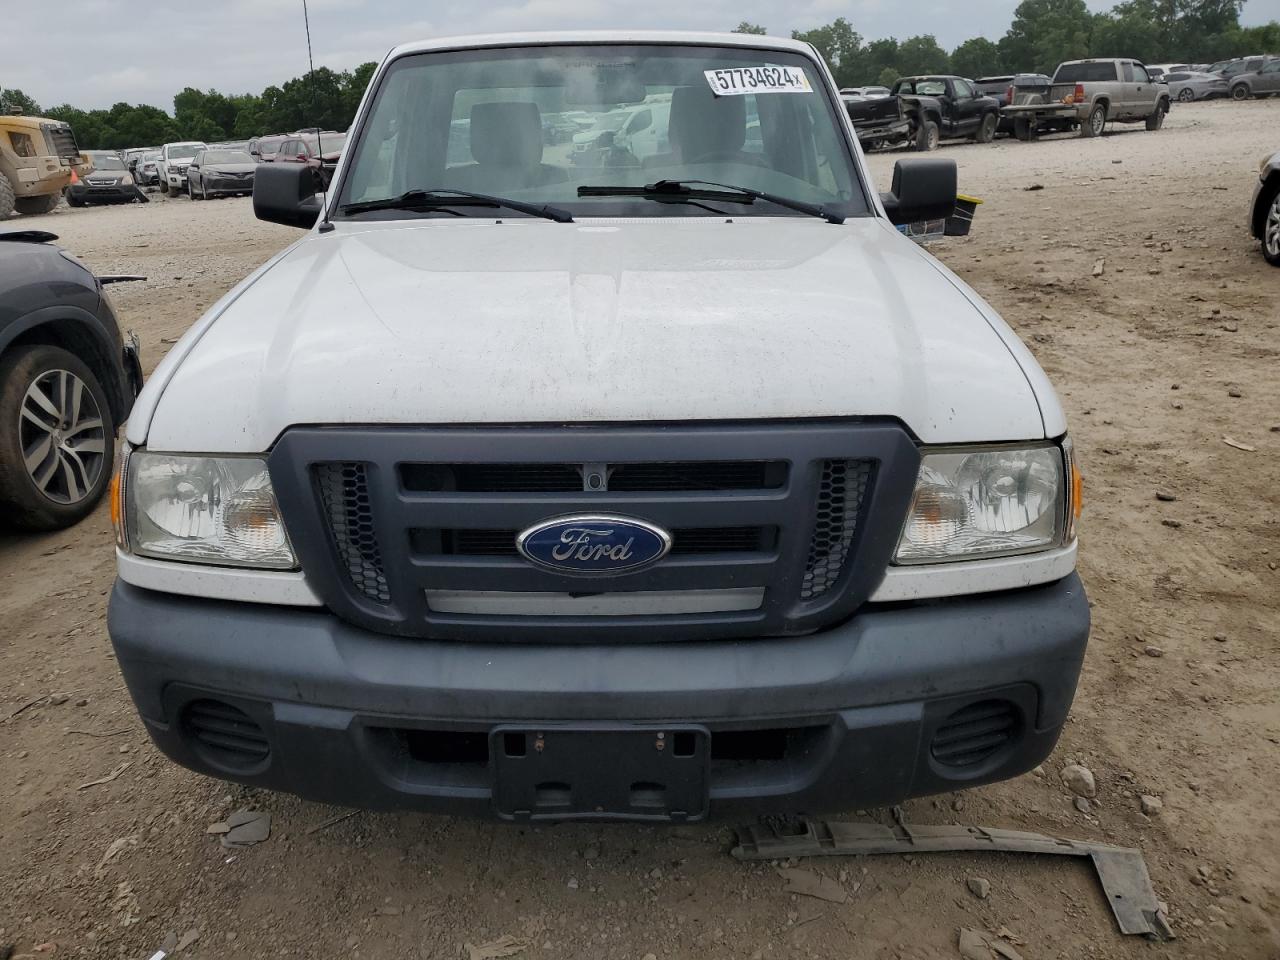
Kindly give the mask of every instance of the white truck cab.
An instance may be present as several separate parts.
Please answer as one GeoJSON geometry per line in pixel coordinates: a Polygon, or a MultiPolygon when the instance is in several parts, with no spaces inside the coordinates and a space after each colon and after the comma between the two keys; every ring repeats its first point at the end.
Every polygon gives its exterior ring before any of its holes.
{"type": "Polygon", "coordinates": [[[220,301],[172,349],[135,404],[116,493],[119,577],[110,606],[110,634],[135,703],[156,743],[175,761],[212,775],[347,805],[460,811],[516,820],[695,820],[736,810],[816,811],[876,805],[1019,775],[1048,756],[1067,718],[1089,633],[1088,605],[1075,569],[1079,484],[1061,404],[1032,356],[993,309],[897,226],[946,216],[956,205],[956,165],[932,158],[899,164],[891,192],[876,192],[830,74],[812,46],[743,35],[567,33],[434,40],[393,49],[373,77],[327,197],[303,169],[261,166],[253,197],[258,216],[308,231],[220,301]],[[592,164],[575,164],[573,139],[547,137],[549,115],[577,124],[647,108],[661,149],[634,150],[618,140],[592,164]]]}

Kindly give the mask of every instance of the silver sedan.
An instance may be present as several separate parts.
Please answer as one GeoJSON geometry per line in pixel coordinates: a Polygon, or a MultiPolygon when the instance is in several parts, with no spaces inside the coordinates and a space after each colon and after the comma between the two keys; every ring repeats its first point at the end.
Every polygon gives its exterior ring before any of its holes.
{"type": "Polygon", "coordinates": [[[1228,92],[1228,81],[1221,76],[1197,72],[1174,72],[1163,77],[1163,81],[1168,84],[1171,97],[1182,102],[1190,102],[1217,97],[1225,97],[1228,92]]]}

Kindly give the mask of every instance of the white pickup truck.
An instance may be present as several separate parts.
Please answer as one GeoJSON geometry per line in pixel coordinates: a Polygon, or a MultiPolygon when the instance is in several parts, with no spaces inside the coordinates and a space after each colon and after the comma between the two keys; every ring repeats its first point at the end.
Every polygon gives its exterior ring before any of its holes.
{"type": "Polygon", "coordinates": [[[326,198],[303,167],[261,166],[253,195],[258,217],[309,229],[199,319],[160,365],[135,406],[114,497],[120,548],[108,627],[122,672],[151,737],[176,762],[214,776],[353,806],[469,812],[512,820],[692,820],[731,812],[820,811],[883,804],[1020,775],[1050,754],[1069,712],[1089,633],[1089,607],[1075,570],[1080,487],[1062,407],[1030,352],[985,302],[896,226],[943,217],[956,205],[955,163],[929,158],[899,163],[891,192],[877,194],[831,76],[814,48],[799,42],[740,35],[571,33],[436,40],[395,48],[375,73],[326,198]],[[590,168],[570,163],[571,142],[545,136],[562,114],[599,116],[661,97],[668,152],[634,156],[619,143],[590,168]]]}

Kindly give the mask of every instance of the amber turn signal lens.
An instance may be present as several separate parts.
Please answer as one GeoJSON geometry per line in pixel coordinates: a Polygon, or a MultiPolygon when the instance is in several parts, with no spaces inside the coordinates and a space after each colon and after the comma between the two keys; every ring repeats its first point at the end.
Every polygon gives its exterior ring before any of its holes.
{"type": "Polygon", "coordinates": [[[1071,465],[1071,489],[1074,515],[1076,519],[1079,519],[1082,513],[1083,505],[1083,479],[1082,474],[1078,467],[1073,461],[1071,465]]]}

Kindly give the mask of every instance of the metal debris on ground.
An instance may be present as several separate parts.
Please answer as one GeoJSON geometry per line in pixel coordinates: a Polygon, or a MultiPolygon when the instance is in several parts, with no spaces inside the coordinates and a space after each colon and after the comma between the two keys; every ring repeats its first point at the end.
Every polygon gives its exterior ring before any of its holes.
{"type": "Polygon", "coordinates": [[[313,835],[357,815],[361,811],[355,810],[350,810],[330,818],[307,829],[306,832],[307,836],[313,835]]]}
{"type": "Polygon", "coordinates": [[[777,871],[785,883],[784,892],[818,899],[833,903],[844,904],[849,901],[849,895],[840,883],[815,872],[796,868],[782,868],[777,871]]]}
{"type": "Polygon", "coordinates": [[[1010,945],[999,938],[981,931],[966,928],[960,930],[958,944],[959,955],[966,960],[1022,960],[1021,955],[1010,945]]]}
{"type": "Polygon", "coordinates": [[[1240,442],[1228,436],[1223,436],[1223,443],[1235,449],[1245,452],[1256,452],[1257,448],[1251,445],[1240,442]]]}
{"type": "Polygon", "coordinates": [[[823,856],[912,855],[937,852],[994,852],[1061,855],[1090,858],[1121,932],[1125,934],[1146,936],[1155,940],[1171,940],[1174,935],[1152,887],[1145,861],[1139,850],[1089,842],[1061,839],[1039,834],[988,828],[956,826],[906,825],[897,809],[893,828],[874,823],[853,823],[829,821],[804,821],[783,831],[764,825],[739,827],[737,844],[730,853],[739,860],[751,861],[823,856]]]}
{"type": "Polygon", "coordinates": [[[220,835],[221,845],[225,848],[248,847],[267,840],[270,835],[271,817],[268,812],[241,810],[230,815],[226,821],[218,822],[210,825],[206,832],[212,835],[220,835]]]}
{"type": "Polygon", "coordinates": [[[529,940],[509,935],[505,935],[497,939],[477,946],[467,943],[462,944],[462,953],[466,960],[500,960],[504,958],[516,956],[526,950],[531,945],[529,940]]]}
{"type": "Polygon", "coordinates": [[[102,778],[79,785],[78,789],[82,790],[112,782],[116,779],[131,765],[133,761],[126,761],[118,766],[110,773],[102,778]]]}

